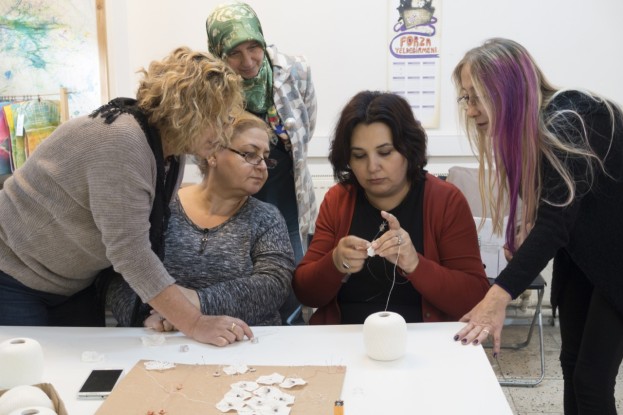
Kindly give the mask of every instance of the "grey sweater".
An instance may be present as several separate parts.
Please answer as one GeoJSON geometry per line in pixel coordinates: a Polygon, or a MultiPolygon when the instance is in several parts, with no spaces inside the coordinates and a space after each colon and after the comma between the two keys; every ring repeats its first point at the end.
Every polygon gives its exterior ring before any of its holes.
{"type": "MultiPolygon", "coordinates": [[[[165,266],[180,286],[196,290],[200,300],[202,314],[212,315],[230,315],[241,319],[250,325],[281,325],[279,309],[288,295],[294,266],[293,253],[284,219],[275,207],[250,197],[239,211],[222,224],[210,229],[199,228],[186,216],[177,196],[171,204],[171,216],[166,238],[165,266]]],[[[131,289],[121,279],[113,281],[109,288],[107,302],[120,325],[129,325],[134,302],[131,289]]],[[[142,306],[142,318],[148,315],[147,307],[142,306]]]]}
{"type": "Polygon", "coordinates": [[[22,167],[16,170],[12,178],[6,181],[0,193],[0,269],[27,286],[37,290],[64,295],[71,295],[90,285],[99,271],[112,265],[128,282],[144,301],[148,301],[174,282],[159,259],[151,250],[149,238],[149,217],[155,192],[156,174],[156,162],[143,132],[132,116],[124,113],[113,124],[105,125],[102,118],[91,119],[86,116],[73,119],[63,124],[41,144],[22,167]]]}

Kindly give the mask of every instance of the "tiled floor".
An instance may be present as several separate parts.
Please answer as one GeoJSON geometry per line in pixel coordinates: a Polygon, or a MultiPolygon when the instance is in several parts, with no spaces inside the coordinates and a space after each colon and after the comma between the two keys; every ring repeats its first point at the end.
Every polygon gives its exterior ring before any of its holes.
{"type": "MultiPolygon", "coordinates": [[[[538,414],[563,415],[563,383],[561,370],[559,362],[560,342],[559,328],[551,325],[551,318],[545,316],[543,320],[544,326],[545,376],[542,382],[534,387],[503,387],[504,392],[515,415],[533,415],[538,414]]],[[[500,379],[504,376],[511,377],[530,377],[535,376],[539,373],[540,365],[538,335],[536,331],[529,345],[525,349],[517,350],[503,349],[497,361],[492,358],[490,348],[486,351],[493,368],[500,379]]],[[[503,333],[503,342],[524,340],[528,326],[506,326],[503,333]]],[[[615,390],[618,411],[623,414],[623,375],[620,372],[615,390]]]]}

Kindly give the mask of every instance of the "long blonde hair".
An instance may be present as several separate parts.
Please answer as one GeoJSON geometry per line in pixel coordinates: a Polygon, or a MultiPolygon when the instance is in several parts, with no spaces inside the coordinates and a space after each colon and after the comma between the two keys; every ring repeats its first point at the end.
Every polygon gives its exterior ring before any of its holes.
{"type": "MultiPolygon", "coordinates": [[[[583,159],[587,167],[587,182],[593,183],[595,163],[603,170],[602,162],[589,145],[587,131],[583,118],[578,112],[572,109],[544,111],[563,90],[558,90],[549,83],[527,50],[518,43],[508,39],[494,38],[467,52],[454,70],[453,79],[459,93],[461,92],[461,72],[468,64],[474,89],[489,119],[488,134],[477,129],[475,123],[462,112],[461,116],[468,138],[480,161],[479,171],[481,195],[485,206],[490,212],[496,233],[502,234],[505,211],[511,216],[506,228],[506,243],[513,253],[527,235],[537,216],[539,203],[543,202],[561,206],[568,206],[576,196],[576,185],[573,175],[561,154],[583,159]],[[560,177],[566,189],[566,198],[562,203],[544,199],[543,190],[542,164],[546,159],[560,177]],[[573,132],[581,139],[570,140],[568,131],[572,120],[581,126],[573,132]]],[[[605,104],[612,116],[614,134],[615,111],[609,103],[588,93],[584,93],[588,98],[605,104]]]]}

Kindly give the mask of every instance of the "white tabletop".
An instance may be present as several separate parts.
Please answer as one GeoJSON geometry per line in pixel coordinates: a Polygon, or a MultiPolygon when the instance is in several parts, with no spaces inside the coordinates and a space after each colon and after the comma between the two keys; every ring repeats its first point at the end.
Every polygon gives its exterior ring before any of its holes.
{"type": "Polygon", "coordinates": [[[421,323],[408,325],[408,343],[406,356],[390,362],[373,361],[365,353],[361,325],[323,326],[257,327],[252,328],[259,341],[255,343],[245,341],[222,348],[197,343],[178,333],[167,334],[165,345],[153,347],[144,346],[141,338],[155,333],[146,329],[131,328],[0,327],[0,342],[14,337],[29,337],[37,340],[43,346],[45,366],[42,381],[53,384],[71,415],[92,415],[102,402],[76,400],[77,390],[93,368],[116,368],[131,369],[139,359],[160,360],[187,364],[308,365],[347,366],[342,393],[346,415],[410,414],[488,414],[503,415],[512,413],[482,347],[464,346],[451,339],[464,323],[421,323]],[[84,351],[94,351],[104,355],[104,359],[96,363],[83,362],[81,358],[84,351]],[[188,352],[182,352],[179,345],[188,345],[188,352]]]}

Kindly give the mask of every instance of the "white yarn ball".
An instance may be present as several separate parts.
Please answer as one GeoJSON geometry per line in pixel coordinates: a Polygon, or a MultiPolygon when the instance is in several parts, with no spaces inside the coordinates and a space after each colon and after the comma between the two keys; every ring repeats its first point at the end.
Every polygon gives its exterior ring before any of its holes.
{"type": "Polygon", "coordinates": [[[398,359],[404,355],[406,350],[407,328],[404,318],[399,314],[393,312],[381,311],[368,316],[364,322],[363,330],[365,350],[369,357],[376,360],[387,361],[398,359]]]}
{"type": "Polygon", "coordinates": [[[34,386],[26,385],[20,385],[12,388],[6,391],[0,398],[0,415],[5,415],[10,414],[17,409],[31,407],[44,407],[50,409],[54,409],[53,403],[43,390],[34,386]]]}
{"type": "Polygon", "coordinates": [[[20,385],[31,385],[41,382],[43,371],[44,361],[42,347],[36,340],[28,338],[13,338],[0,343],[0,374],[0,389],[8,389],[20,385]]]}
{"type": "Polygon", "coordinates": [[[57,415],[57,412],[52,409],[46,407],[36,406],[30,406],[32,407],[21,408],[14,411],[8,415],[57,415]]]}

